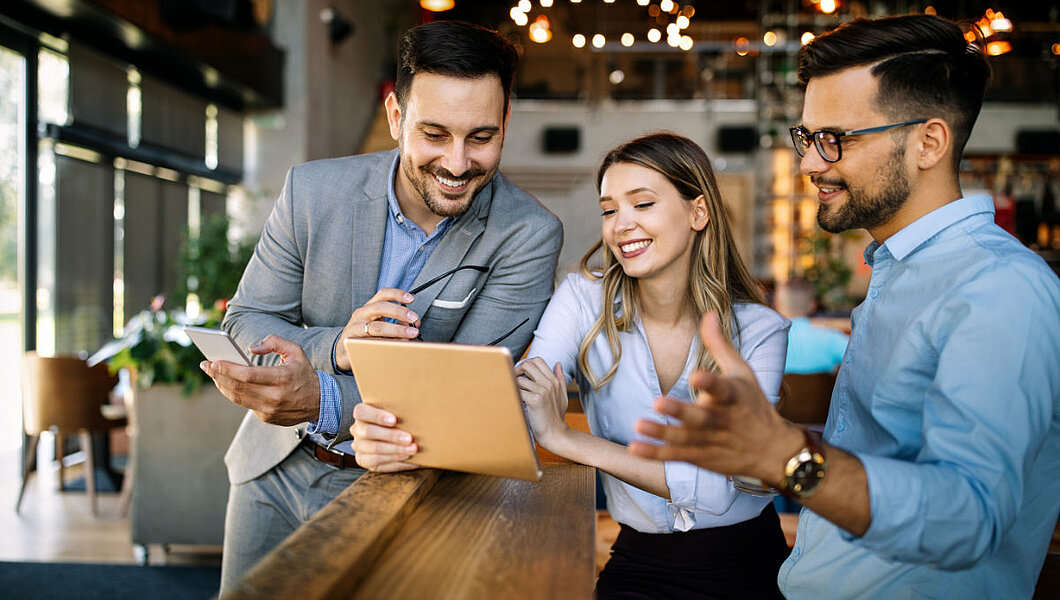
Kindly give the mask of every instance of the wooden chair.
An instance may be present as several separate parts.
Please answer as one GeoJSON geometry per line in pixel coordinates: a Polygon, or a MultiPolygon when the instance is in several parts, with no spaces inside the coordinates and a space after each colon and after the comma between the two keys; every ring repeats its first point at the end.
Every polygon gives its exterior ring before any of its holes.
{"type": "Polygon", "coordinates": [[[780,399],[777,408],[780,414],[792,422],[817,426],[823,426],[827,418],[830,401],[836,378],[834,373],[818,373],[814,374],[784,374],[781,390],[780,399]]]}
{"type": "MultiPolygon", "coordinates": [[[[85,483],[93,515],[97,514],[92,434],[126,426],[127,419],[120,415],[104,416],[102,408],[107,401],[109,392],[117,384],[118,378],[109,374],[106,365],[88,366],[85,360],[72,357],[43,357],[29,351],[23,358],[23,415],[24,431],[29,437],[29,444],[26,450],[22,481],[16,506],[18,512],[34,460],[42,431],[55,431],[58,448],[64,435],[79,434],[86,460],[85,483]]],[[[61,452],[55,453],[62,466],[61,452]]],[[[60,484],[64,473],[60,467],[60,484]]]]}

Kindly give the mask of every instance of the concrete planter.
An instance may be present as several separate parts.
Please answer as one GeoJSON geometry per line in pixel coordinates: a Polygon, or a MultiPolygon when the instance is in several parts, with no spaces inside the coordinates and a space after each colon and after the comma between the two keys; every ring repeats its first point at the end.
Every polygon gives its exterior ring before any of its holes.
{"type": "Polygon", "coordinates": [[[194,396],[184,396],[177,385],[156,385],[146,389],[135,389],[131,419],[133,427],[132,448],[131,537],[134,544],[140,545],[145,558],[147,544],[221,545],[223,538],[223,524],[229,486],[223,456],[246,410],[231,403],[211,384],[207,382],[194,396]]]}

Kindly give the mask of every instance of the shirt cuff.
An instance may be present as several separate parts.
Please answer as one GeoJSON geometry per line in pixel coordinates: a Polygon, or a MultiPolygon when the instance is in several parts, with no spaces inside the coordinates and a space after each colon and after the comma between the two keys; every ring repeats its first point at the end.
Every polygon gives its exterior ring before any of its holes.
{"type": "Polygon", "coordinates": [[[868,529],[859,538],[840,528],[841,538],[885,557],[897,556],[896,548],[921,548],[920,538],[924,529],[923,512],[920,502],[923,492],[922,483],[915,464],[883,457],[857,454],[856,458],[861,462],[866,474],[870,501],[871,521],[868,529]]]}
{"type": "Polygon", "coordinates": [[[337,335],[333,344],[331,355],[331,359],[333,370],[335,373],[343,375],[352,376],[352,370],[343,370],[338,367],[335,357],[336,357],[336,353],[337,345],[342,335],[341,330],[340,333],[337,335]]]}
{"type": "Polygon", "coordinates": [[[341,418],[341,396],[336,380],[330,375],[318,370],[317,374],[321,393],[319,419],[309,423],[306,429],[306,434],[328,434],[333,435],[337,434],[341,418]]]}

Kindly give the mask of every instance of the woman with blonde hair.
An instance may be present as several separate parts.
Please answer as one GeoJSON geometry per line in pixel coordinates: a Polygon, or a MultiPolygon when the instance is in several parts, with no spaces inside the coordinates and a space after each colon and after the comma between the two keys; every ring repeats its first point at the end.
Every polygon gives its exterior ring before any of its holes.
{"type": "Polygon", "coordinates": [[[538,444],[554,453],[600,469],[610,514],[622,527],[597,584],[598,598],[780,598],[775,575],[788,550],[770,499],[741,493],[727,477],[680,462],[659,462],[630,455],[625,446],[638,437],[632,429],[637,418],[660,418],[652,409],[653,398],[664,395],[692,402],[688,377],[695,368],[716,369],[713,359],[698,342],[697,326],[703,313],[716,312],[724,329],[753,368],[765,394],[776,402],[782,377],[786,351],[788,321],[765,306],[758,289],[738,253],[708,156],[693,141],[675,134],[659,133],[628,141],[607,153],[596,175],[602,218],[601,238],[582,259],[581,272],[569,275],[556,291],[539,324],[525,361],[517,367],[519,385],[538,444]],[[567,379],[576,380],[592,435],[569,428],[565,423],[567,379]],[[603,265],[592,266],[590,261],[599,251],[603,265]]]}

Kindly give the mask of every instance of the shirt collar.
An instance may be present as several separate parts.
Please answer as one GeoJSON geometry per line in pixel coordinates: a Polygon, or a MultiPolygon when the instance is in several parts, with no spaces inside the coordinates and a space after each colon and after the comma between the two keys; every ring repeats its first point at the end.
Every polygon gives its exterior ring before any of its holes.
{"type": "MultiPolygon", "coordinates": [[[[986,195],[975,195],[961,198],[940,207],[919,218],[890,237],[883,244],[896,260],[902,260],[931,238],[945,229],[966,218],[976,214],[985,213],[993,214],[994,210],[992,198],[986,195]]],[[[869,260],[869,254],[873,253],[880,245],[873,241],[866,250],[866,259],[869,260]]]]}

